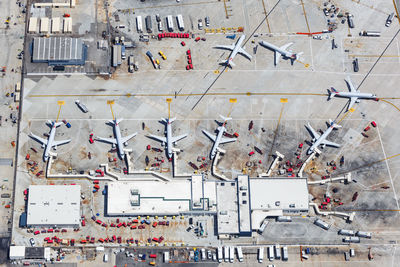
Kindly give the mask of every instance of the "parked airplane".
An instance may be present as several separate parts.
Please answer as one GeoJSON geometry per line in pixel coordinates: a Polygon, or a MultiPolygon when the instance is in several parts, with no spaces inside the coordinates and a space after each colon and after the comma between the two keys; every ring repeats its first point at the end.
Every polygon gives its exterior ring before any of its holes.
{"type": "Polygon", "coordinates": [[[172,136],[172,128],[171,126],[172,122],[176,120],[176,118],[170,118],[172,119],[166,118],[161,118],[162,122],[165,123],[165,137],[162,137],[154,135],[148,135],[148,137],[159,141],[163,143],[161,144],[166,147],[167,151],[167,154],[168,158],[172,158],[174,148],[173,145],[175,145],[177,141],[181,140],[187,136],[187,134],[180,135],[175,137],[172,136]]]}
{"type": "Polygon", "coordinates": [[[32,133],[29,134],[30,137],[35,140],[42,144],[42,148],[46,148],[45,149],[43,156],[43,160],[46,161],[49,159],[51,153],[51,149],[52,147],[55,151],[57,148],[57,146],[65,144],[70,142],[71,140],[72,139],[56,141],[54,139],[56,132],[56,128],[60,126],[62,122],[51,121],[49,120],[45,123],[51,128],[49,136],[47,140],[35,135],[32,133]]]}
{"type": "Polygon", "coordinates": [[[370,99],[379,100],[375,94],[369,93],[362,93],[358,90],[355,89],[351,81],[349,76],[347,76],[347,79],[345,79],[347,85],[349,90],[349,92],[339,92],[332,87],[330,88],[332,89],[327,89],[329,94],[328,98],[328,102],[332,97],[336,97],[349,98],[349,101],[346,112],[347,111],[352,108],[353,105],[360,102],[360,99],[370,99]]]}
{"type": "Polygon", "coordinates": [[[287,48],[293,44],[293,42],[288,43],[280,47],[278,47],[272,44],[265,41],[261,41],[260,44],[260,45],[273,51],[274,51],[274,64],[276,65],[278,64],[281,57],[282,57],[285,59],[290,59],[293,66],[294,61],[299,59],[299,56],[304,53],[302,52],[296,54],[290,51],[286,50],[287,48]]]}
{"type": "Polygon", "coordinates": [[[128,145],[128,141],[138,134],[137,133],[137,132],[134,133],[125,137],[123,137],[122,138],[120,129],[119,124],[123,119],[121,118],[122,119],[117,119],[111,120],[107,123],[112,125],[113,127],[114,137],[116,138],[108,138],[96,137],[96,140],[108,143],[111,143],[113,148],[117,146],[119,156],[122,160],[124,158],[125,152],[123,148],[128,145]]]}
{"type": "Polygon", "coordinates": [[[227,121],[233,119],[231,118],[222,116],[221,114],[220,116],[224,121],[222,125],[217,128],[218,134],[216,135],[214,135],[210,133],[205,130],[202,130],[205,135],[211,139],[214,143],[210,155],[210,159],[212,160],[215,156],[217,152],[222,150],[219,147],[220,144],[223,144],[236,141],[236,138],[229,138],[223,137],[223,135],[226,130],[225,125],[227,121]]]}
{"type": "Polygon", "coordinates": [[[336,147],[340,147],[340,145],[336,143],[326,140],[328,136],[332,131],[334,129],[342,127],[331,120],[329,120],[329,126],[327,130],[321,135],[314,130],[309,123],[306,126],[306,127],[312,136],[313,138],[313,145],[308,149],[307,154],[312,154],[320,145],[323,149],[326,145],[336,147]]]}
{"type": "Polygon", "coordinates": [[[234,64],[233,60],[237,53],[241,54],[246,57],[250,60],[252,59],[252,56],[249,54],[241,47],[243,42],[245,38],[245,35],[242,35],[235,44],[235,43],[229,46],[230,45],[218,45],[213,48],[224,49],[232,51],[229,57],[226,61],[221,62],[221,64],[228,65],[226,66],[232,67],[236,65],[234,64]]]}

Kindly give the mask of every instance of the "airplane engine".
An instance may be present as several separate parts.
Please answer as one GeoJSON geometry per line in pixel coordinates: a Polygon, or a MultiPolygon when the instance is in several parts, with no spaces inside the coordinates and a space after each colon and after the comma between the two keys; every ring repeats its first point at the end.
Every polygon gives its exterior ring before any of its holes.
{"type": "Polygon", "coordinates": [[[54,146],[53,149],[56,150],[57,150],[57,146],[54,146]]]}
{"type": "Polygon", "coordinates": [[[44,149],[45,148],[45,144],[43,144],[40,146],[44,149]]]}
{"type": "Polygon", "coordinates": [[[112,144],[112,148],[115,148],[117,146],[114,144],[112,144]]]}
{"type": "Polygon", "coordinates": [[[128,144],[128,142],[124,142],[124,146],[127,146],[128,144]]]}

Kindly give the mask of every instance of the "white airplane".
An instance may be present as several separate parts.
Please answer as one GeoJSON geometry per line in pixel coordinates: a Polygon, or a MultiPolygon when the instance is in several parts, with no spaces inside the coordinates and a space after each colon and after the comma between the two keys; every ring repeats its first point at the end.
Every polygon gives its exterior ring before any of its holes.
{"type": "Polygon", "coordinates": [[[96,137],[96,140],[108,143],[111,143],[113,148],[117,146],[119,156],[123,159],[125,154],[125,152],[123,148],[128,145],[128,141],[138,134],[137,133],[137,132],[134,133],[125,137],[123,137],[122,138],[120,129],[119,124],[123,119],[116,119],[112,120],[111,120],[107,123],[112,124],[115,138],[108,138],[96,137]]]}
{"type": "Polygon", "coordinates": [[[164,124],[165,122],[165,132],[166,136],[162,137],[154,135],[148,135],[148,137],[159,141],[163,143],[161,144],[166,147],[167,151],[167,154],[168,158],[172,158],[174,148],[173,145],[175,145],[177,141],[181,140],[187,136],[187,134],[180,135],[175,137],[172,136],[172,128],[171,126],[172,122],[176,120],[175,116],[174,118],[169,119],[167,118],[163,118],[161,119],[164,124]]]}
{"type": "Polygon", "coordinates": [[[272,44],[265,41],[261,41],[260,44],[260,45],[273,51],[274,51],[274,61],[275,67],[279,62],[280,58],[282,57],[285,59],[290,59],[291,61],[292,66],[294,62],[294,61],[298,59],[301,54],[303,54],[303,52],[296,54],[286,49],[294,43],[292,42],[288,43],[280,47],[278,47],[272,44]]]}
{"type": "Polygon", "coordinates": [[[70,142],[71,140],[72,139],[56,141],[54,139],[56,132],[56,128],[60,126],[62,122],[51,121],[49,120],[45,123],[51,128],[49,136],[47,140],[35,135],[32,133],[29,134],[30,137],[35,140],[42,144],[42,148],[46,148],[45,149],[43,156],[43,160],[46,161],[48,160],[51,154],[51,149],[52,147],[55,151],[57,148],[57,146],[65,144],[70,142]]]}
{"type": "Polygon", "coordinates": [[[231,118],[225,117],[221,115],[220,116],[224,121],[222,125],[217,128],[218,134],[216,135],[214,135],[210,133],[205,130],[202,130],[205,135],[211,139],[214,143],[210,155],[210,159],[212,160],[215,156],[217,152],[223,150],[219,148],[219,145],[222,144],[233,142],[237,140],[236,138],[227,138],[223,137],[223,135],[226,130],[225,125],[227,121],[233,119],[231,118]]]}
{"type": "Polygon", "coordinates": [[[349,98],[349,103],[347,107],[347,111],[352,108],[353,105],[360,102],[360,99],[373,99],[377,101],[379,100],[375,94],[369,93],[362,93],[358,90],[355,89],[351,81],[349,76],[346,77],[348,78],[344,80],[346,81],[349,91],[350,92],[339,92],[332,87],[330,88],[332,89],[328,89],[329,96],[328,97],[328,102],[332,97],[336,97],[349,98]]]}
{"type": "Polygon", "coordinates": [[[336,143],[326,140],[328,136],[332,131],[334,129],[342,127],[331,120],[329,120],[329,126],[327,130],[321,135],[314,130],[309,123],[306,126],[313,138],[313,145],[308,149],[307,153],[308,155],[312,153],[319,147],[320,145],[323,149],[326,145],[336,147],[340,147],[340,145],[336,143]]]}
{"type": "Polygon", "coordinates": [[[226,61],[221,62],[221,64],[228,65],[226,66],[232,67],[236,65],[234,64],[233,60],[237,53],[241,54],[246,57],[250,60],[252,59],[252,56],[245,51],[241,46],[245,38],[245,35],[242,35],[238,40],[237,42],[229,46],[230,45],[218,45],[213,48],[224,49],[232,51],[229,57],[226,61]]]}

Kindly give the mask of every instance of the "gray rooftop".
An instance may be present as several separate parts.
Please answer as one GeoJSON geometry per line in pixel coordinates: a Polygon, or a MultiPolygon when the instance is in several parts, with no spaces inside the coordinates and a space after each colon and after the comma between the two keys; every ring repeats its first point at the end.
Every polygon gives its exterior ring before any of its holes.
{"type": "Polygon", "coordinates": [[[33,41],[33,53],[32,60],[33,62],[42,61],[59,61],[78,60],[82,59],[83,55],[83,43],[82,39],[78,38],[62,37],[56,37],[44,38],[36,37],[33,41]]]}

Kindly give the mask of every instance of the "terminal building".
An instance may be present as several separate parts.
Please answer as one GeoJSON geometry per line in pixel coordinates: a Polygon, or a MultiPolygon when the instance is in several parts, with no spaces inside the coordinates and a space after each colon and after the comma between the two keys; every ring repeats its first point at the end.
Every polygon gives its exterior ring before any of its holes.
{"type": "Polygon", "coordinates": [[[48,37],[50,38],[35,37],[33,40],[31,49],[32,61],[34,63],[47,63],[51,66],[76,65],[84,65],[87,58],[87,47],[81,38],[61,37],[48,37]]]}
{"type": "Polygon", "coordinates": [[[107,216],[139,216],[186,215],[207,214],[216,216],[218,235],[251,236],[252,231],[257,230],[265,218],[296,214],[297,215],[307,214],[309,210],[309,196],[306,178],[251,178],[246,175],[239,175],[236,180],[226,181],[205,180],[202,175],[195,175],[190,179],[175,180],[168,182],[143,181],[127,182],[114,182],[108,184],[107,193],[107,216]]]}
{"type": "Polygon", "coordinates": [[[30,185],[28,191],[28,200],[27,209],[26,226],[31,227],[78,227],[80,223],[80,206],[81,185],[30,185]]]}

